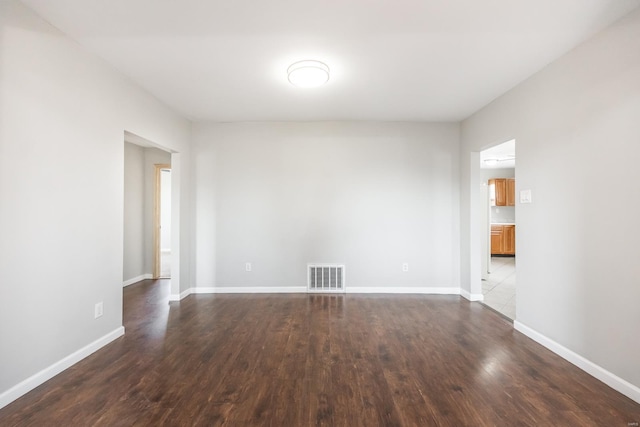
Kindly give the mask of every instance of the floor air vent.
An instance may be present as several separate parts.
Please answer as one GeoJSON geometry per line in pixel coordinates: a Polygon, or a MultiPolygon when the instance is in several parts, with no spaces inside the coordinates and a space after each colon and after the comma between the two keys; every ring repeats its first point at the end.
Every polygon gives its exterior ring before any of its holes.
{"type": "Polygon", "coordinates": [[[345,292],[345,269],[344,265],[316,264],[308,264],[308,292],[345,292]]]}

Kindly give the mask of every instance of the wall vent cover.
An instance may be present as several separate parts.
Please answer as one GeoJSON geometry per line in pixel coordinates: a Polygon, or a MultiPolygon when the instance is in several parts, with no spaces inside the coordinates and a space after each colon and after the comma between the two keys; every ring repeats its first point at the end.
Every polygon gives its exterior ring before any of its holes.
{"type": "Polygon", "coordinates": [[[345,292],[345,265],[329,264],[308,264],[308,292],[345,292]]]}

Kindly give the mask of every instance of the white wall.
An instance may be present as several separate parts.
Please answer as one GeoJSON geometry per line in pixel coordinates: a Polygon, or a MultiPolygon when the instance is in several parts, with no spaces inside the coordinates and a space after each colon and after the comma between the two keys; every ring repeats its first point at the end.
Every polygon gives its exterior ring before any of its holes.
{"type": "Polygon", "coordinates": [[[367,123],[312,123],[194,124],[194,152],[196,156],[196,285],[203,287],[229,287],[250,286],[283,287],[306,286],[306,266],[308,262],[346,263],[346,287],[458,287],[458,150],[459,130],[457,124],[367,123]],[[402,262],[410,263],[409,273],[401,272],[402,262]],[[253,272],[245,272],[245,261],[253,264],[253,272]]]}
{"type": "MultiPolygon", "coordinates": [[[[56,30],[19,2],[10,0],[0,2],[0,242],[0,336],[3,342],[0,357],[0,407],[38,382],[32,376],[97,340],[121,332],[122,322],[124,131],[129,131],[179,152],[180,165],[188,171],[190,124],[56,30]],[[94,303],[104,301],[104,316],[94,321],[94,303]],[[25,379],[27,383],[14,387],[25,379]]],[[[189,177],[185,174],[181,182],[185,187],[179,196],[188,197],[189,177]]],[[[180,242],[184,254],[188,254],[189,242],[184,233],[180,242]]],[[[183,215],[180,227],[188,229],[187,215],[183,215]]],[[[181,280],[188,284],[187,268],[181,280]]]]}
{"type": "MultiPolygon", "coordinates": [[[[640,312],[637,306],[640,299],[638,248],[640,237],[640,202],[636,196],[640,193],[640,143],[640,9],[569,53],[465,121],[462,127],[462,224],[470,224],[469,201],[474,190],[470,185],[471,153],[493,144],[516,138],[518,146],[517,190],[532,189],[533,204],[517,206],[518,240],[518,272],[517,321],[634,385],[626,393],[640,400],[640,342],[639,338],[640,312]]],[[[467,252],[462,261],[465,271],[463,286],[468,286],[470,257],[467,252]]],[[[461,241],[474,241],[475,237],[464,228],[461,241]]]]}
{"type": "Polygon", "coordinates": [[[486,183],[489,179],[496,178],[515,178],[515,168],[495,168],[491,169],[487,168],[488,169],[481,169],[480,175],[482,182],[486,183]]]}
{"type": "Polygon", "coordinates": [[[163,252],[171,252],[171,170],[161,170],[160,187],[160,224],[161,228],[160,233],[160,247],[163,252]]]}
{"type": "Polygon", "coordinates": [[[145,268],[145,237],[144,233],[145,215],[145,193],[144,148],[136,145],[125,142],[124,161],[124,247],[123,266],[123,283],[152,272],[145,268]]]}
{"type": "Polygon", "coordinates": [[[515,207],[511,206],[490,206],[490,223],[516,223],[515,207]]]}

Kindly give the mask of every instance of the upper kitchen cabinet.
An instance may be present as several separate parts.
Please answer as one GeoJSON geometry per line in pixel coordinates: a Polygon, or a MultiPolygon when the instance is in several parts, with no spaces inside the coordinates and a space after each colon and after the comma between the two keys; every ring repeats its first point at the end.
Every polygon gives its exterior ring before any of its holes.
{"type": "Polygon", "coordinates": [[[506,180],[506,205],[509,206],[515,206],[515,179],[511,178],[510,178],[506,180]]]}
{"type": "Polygon", "coordinates": [[[489,180],[488,185],[489,183],[490,202],[491,206],[515,206],[515,179],[511,178],[495,178],[489,180]]]}

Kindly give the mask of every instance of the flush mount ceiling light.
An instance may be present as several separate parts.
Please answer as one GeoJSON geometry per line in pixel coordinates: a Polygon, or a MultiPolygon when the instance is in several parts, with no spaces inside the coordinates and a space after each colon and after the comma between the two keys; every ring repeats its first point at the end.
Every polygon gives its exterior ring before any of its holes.
{"type": "Polygon", "coordinates": [[[306,88],[318,87],[328,82],[329,78],[329,67],[325,64],[319,61],[311,60],[304,60],[293,63],[287,70],[288,78],[290,83],[297,87],[306,88]]]}

